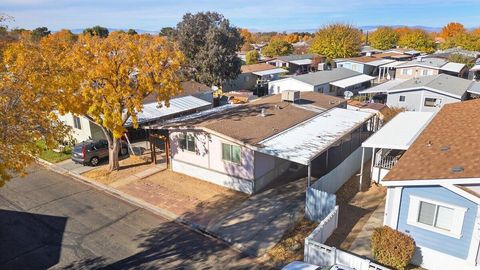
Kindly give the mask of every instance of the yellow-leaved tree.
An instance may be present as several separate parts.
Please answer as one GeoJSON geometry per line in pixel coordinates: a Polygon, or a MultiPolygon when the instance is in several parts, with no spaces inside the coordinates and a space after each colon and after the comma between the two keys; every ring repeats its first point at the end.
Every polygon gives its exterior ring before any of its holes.
{"type": "Polygon", "coordinates": [[[53,147],[60,140],[64,139],[69,130],[58,119],[54,112],[56,104],[51,100],[55,93],[44,84],[48,81],[43,79],[51,74],[52,68],[41,52],[41,46],[33,41],[27,33],[21,37],[18,41],[9,43],[1,52],[4,56],[0,58],[0,177],[0,187],[16,173],[23,174],[26,166],[33,160],[33,156],[40,152],[37,142],[41,140],[45,141],[48,146],[53,147]]]}
{"type": "Polygon", "coordinates": [[[49,79],[51,91],[57,91],[56,100],[58,110],[61,114],[70,113],[83,116],[100,126],[108,142],[109,148],[109,171],[118,170],[119,166],[118,154],[121,146],[121,138],[125,130],[124,125],[130,117],[134,127],[138,127],[137,114],[142,110],[144,98],[153,93],[157,96],[157,101],[168,106],[170,98],[181,92],[180,79],[178,73],[184,58],[176,46],[164,37],[145,35],[130,35],[116,31],[106,37],[93,36],[88,34],[80,35],[76,41],[54,34],[42,39],[43,51],[56,68],[49,79]]]}
{"type": "Polygon", "coordinates": [[[360,30],[351,25],[347,24],[336,23],[324,26],[316,33],[310,48],[310,52],[322,55],[332,59],[342,57],[344,58],[359,55],[362,41],[362,35],[360,30]]]}

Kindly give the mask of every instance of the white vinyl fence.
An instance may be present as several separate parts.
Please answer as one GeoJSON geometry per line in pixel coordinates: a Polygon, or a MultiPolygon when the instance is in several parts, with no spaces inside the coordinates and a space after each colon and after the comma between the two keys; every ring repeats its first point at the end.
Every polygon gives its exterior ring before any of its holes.
{"type": "Polygon", "coordinates": [[[323,243],[328,239],[337,227],[338,223],[339,207],[338,205],[334,207],[334,208],[320,223],[313,232],[309,235],[307,239],[309,238],[314,241],[316,242],[323,243]]]}
{"type": "Polygon", "coordinates": [[[305,239],[304,260],[305,262],[316,265],[322,267],[329,266],[337,264],[348,266],[357,270],[391,270],[391,269],[372,262],[368,259],[360,257],[354,254],[332,247],[319,243],[309,237],[305,239]]]}
{"type": "MultiPolygon", "coordinates": [[[[361,158],[362,152],[362,147],[358,147],[354,152],[350,154],[347,158],[334,169],[327,174],[318,179],[312,186],[313,188],[331,193],[333,194],[346,182],[360,169],[361,158]]],[[[371,156],[371,151],[365,151],[365,160],[368,160],[371,156]]]]}

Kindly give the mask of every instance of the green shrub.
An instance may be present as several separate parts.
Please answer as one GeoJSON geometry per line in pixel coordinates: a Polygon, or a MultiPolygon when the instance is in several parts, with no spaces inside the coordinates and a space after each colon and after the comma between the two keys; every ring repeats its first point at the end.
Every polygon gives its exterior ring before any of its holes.
{"type": "Polygon", "coordinates": [[[406,269],[410,262],[413,256],[415,248],[415,242],[411,237],[405,234],[386,226],[375,229],[372,235],[372,252],[375,259],[382,264],[401,270],[406,269]]]}

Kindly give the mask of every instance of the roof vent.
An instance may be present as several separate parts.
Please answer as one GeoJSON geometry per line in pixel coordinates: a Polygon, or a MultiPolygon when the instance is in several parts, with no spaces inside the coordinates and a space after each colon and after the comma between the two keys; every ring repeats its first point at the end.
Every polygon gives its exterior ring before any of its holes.
{"type": "Polygon", "coordinates": [[[286,90],[281,93],[281,100],[284,101],[295,103],[296,101],[300,99],[300,91],[292,90],[286,90]]]}
{"type": "Polygon", "coordinates": [[[264,107],[263,109],[262,107],[260,116],[265,117],[266,115],[266,111],[264,107]]]}
{"type": "Polygon", "coordinates": [[[441,152],[448,152],[450,148],[449,146],[442,146],[440,149],[441,152]]]}
{"type": "Polygon", "coordinates": [[[456,173],[460,173],[464,171],[464,168],[461,166],[454,166],[453,168],[452,166],[451,172],[456,173]]]}

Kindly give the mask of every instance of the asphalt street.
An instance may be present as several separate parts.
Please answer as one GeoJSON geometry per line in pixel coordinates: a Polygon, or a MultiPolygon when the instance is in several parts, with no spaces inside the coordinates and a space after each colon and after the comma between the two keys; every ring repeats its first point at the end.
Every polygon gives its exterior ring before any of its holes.
{"type": "Polygon", "coordinates": [[[0,189],[0,269],[267,269],[256,264],[251,258],[245,257],[221,242],[194,231],[184,226],[165,219],[71,178],[48,170],[38,165],[34,165],[29,168],[27,176],[14,178],[0,189]]]}

